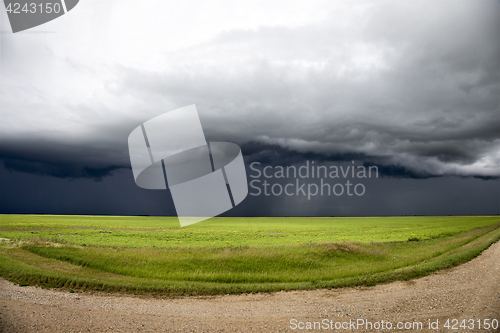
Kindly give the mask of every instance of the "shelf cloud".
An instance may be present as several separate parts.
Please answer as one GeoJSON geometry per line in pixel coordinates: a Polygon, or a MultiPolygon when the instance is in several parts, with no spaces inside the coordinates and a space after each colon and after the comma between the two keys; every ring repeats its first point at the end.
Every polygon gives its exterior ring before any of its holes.
{"type": "MultiPolygon", "coordinates": [[[[90,1],[81,4],[69,15],[43,25],[43,29],[54,30],[52,34],[1,34],[1,90],[0,157],[6,169],[61,178],[86,178],[101,180],[119,169],[130,167],[126,140],[132,129],[152,117],[183,106],[196,104],[207,139],[234,142],[241,146],[246,161],[295,162],[312,158],[328,161],[357,161],[379,165],[382,173],[389,177],[426,178],[449,175],[488,178],[500,178],[500,82],[499,1],[348,1],[314,1],[307,5],[298,3],[269,5],[263,2],[221,11],[199,2],[183,3],[175,6],[159,1],[153,6],[137,8],[136,3],[90,1]]],[[[1,30],[7,30],[5,16],[2,10],[1,30]]],[[[236,6],[217,1],[218,6],[236,6]]]]}

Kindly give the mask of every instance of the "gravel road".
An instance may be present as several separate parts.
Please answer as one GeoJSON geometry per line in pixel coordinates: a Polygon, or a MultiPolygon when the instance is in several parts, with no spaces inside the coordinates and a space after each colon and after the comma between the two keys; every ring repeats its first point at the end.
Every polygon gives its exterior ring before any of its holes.
{"type": "MultiPolygon", "coordinates": [[[[422,322],[422,330],[412,329],[403,331],[434,332],[500,332],[500,329],[478,330],[478,320],[491,319],[500,320],[500,243],[496,243],[474,260],[452,269],[439,272],[426,277],[404,282],[396,282],[368,288],[347,288],[332,290],[299,291],[249,295],[232,295],[213,297],[194,297],[174,299],[152,299],[108,294],[70,293],[33,287],[20,287],[5,280],[0,280],[0,332],[211,332],[308,332],[329,330],[299,329],[299,325],[323,321],[333,326],[331,331],[354,332],[388,332],[389,320],[395,332],[398,321],[409,326],[414,322],[422,322]],[[474,328],[449,330],[443,327],[447,319],[474,319],[474,328]],[[369,321],[376,326],[371,329],[366,323],[355,330],[350,324],[359,320],[369,321]],[[434,323],[438,320],[439,329],[429,329],[429,320],[434,323]],[[383,321],[385,329],[374,329],[383,321]],[[335,329],[335,322],[338,328],[343,324],[347,329],[335,329]]],[[[472,326],[469,320],[466,325],[472,326]]]]}

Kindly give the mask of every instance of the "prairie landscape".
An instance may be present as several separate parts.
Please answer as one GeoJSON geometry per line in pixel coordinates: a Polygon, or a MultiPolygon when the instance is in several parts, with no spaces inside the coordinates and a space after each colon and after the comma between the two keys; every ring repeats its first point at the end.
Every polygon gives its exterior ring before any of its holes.
{"type": "Polygon", "coordinates": [[[306,217],[216,218],[181,229],[175,217],[72,216],[54,215],[0,215],[0,275],[17,284],[66,289],[70,291],[101,291],[173,297],[180,296],[230,294],[345,287],[350,286],[368,286],[396,280],[407,280],[460,264],[474,258],[500,238],[500,216],[372,217],[306,217]]]}

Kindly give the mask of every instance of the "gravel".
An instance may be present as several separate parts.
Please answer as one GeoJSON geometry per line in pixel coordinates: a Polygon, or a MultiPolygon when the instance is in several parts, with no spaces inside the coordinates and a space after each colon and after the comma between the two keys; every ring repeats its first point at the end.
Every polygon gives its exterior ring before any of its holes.
{"type": "MultiPolygon", "coordinates": [[[[0,332],[210,332],[309,332],[331,330],[292,329],[291,320],[295,319],[301,323],[327,321],[329,325],[361,319],[375,323],[390,321],[394,327],[399,322],[423,322],[422,332],[500,332],[500,329],[477,330],[477,320],[492,319],[500,320],[500,243],[496,243],[478,257],[460,266],[411,281],[396,282],[370,287],[346,288],[331,290],[300,291],[208,297],[191,297],[172,299],[158,299],[115,294],[70,293],[56,290],[48,290],[35,287],[21,287],[0,278],[0,332]],[[449,330],[443,327],[447,319],[475,319],[475,329],[461,329],[449,330]],[[428,329],[429,321],[434,322],[439,319],[439,329],[428,329]]],[[[368,329],[364,325],[358,329],[334,329],[330,331],[355,332],[387,332],[387,329],[368,329]]]]}

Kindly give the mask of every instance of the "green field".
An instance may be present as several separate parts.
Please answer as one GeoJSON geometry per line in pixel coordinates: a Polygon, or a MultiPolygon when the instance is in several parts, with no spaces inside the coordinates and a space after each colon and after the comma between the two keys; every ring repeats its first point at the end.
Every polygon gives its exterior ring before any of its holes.
{"type": "Polygon", "coordinates": [[[471,259],[500,238],[500,216],[387,217],[339,218],[284,217],[264,218],[215,218],[183,228],[179,227],[177,218],[169,217],[53,216],[49,215],[0,215],[0,275],[22,285],[32,284],[48,287],[63,287],[71,291],[99,290],[172,296],[183,295],[202,295],[367,285],[422,276],[439,269],[451,267],[471,259]]]}

